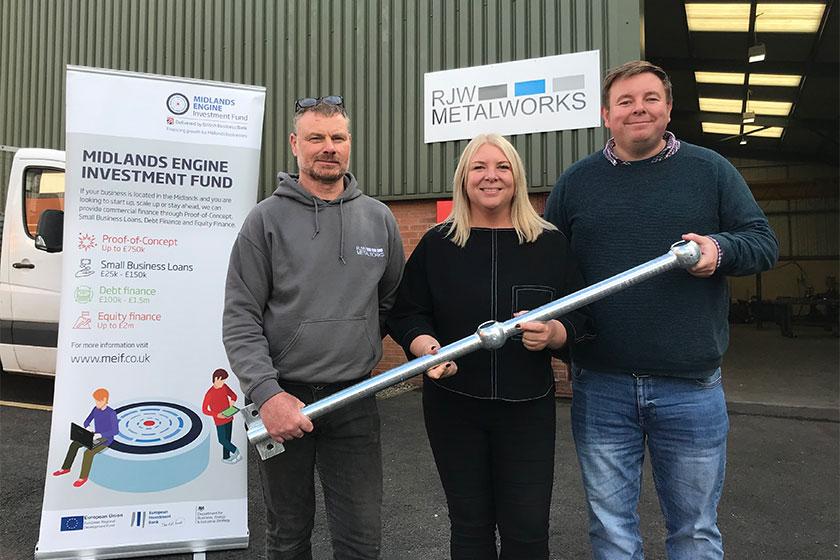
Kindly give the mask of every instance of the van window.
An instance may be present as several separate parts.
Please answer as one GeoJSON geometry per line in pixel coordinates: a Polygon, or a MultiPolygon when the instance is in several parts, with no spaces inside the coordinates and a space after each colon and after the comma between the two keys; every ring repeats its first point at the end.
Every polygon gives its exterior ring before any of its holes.
{"type": "Polygon", "coordinates": [[[33,238],[35,237],[39,220],[44,210],[51,209],[64,210],[65,175],[64,171],[58,170],[32,167],[26,169],[24,177],[24,218],[28,235],[33,238]]]}

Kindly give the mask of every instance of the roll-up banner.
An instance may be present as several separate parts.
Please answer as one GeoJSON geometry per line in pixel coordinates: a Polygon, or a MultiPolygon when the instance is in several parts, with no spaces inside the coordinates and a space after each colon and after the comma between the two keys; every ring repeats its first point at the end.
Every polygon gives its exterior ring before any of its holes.
{"type": "Polygon", "coordinates": [[[246,442],[240,409],[244,400],[221,343],[223,295],[229,250],[246,215],[256,202],[265,91],[260,87],[70,66],[67,70],[66,183],[63,249],[62,291],[55,390],[43,508],[36,558],[111,558],[248,547],[246,442]]]}

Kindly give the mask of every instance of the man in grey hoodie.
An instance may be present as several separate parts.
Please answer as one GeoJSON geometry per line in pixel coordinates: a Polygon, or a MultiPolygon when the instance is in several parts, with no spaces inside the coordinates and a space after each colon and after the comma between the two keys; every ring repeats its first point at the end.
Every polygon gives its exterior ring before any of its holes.
{"type": "Polygon", "coordinates": [[[367,377],[382,355],[380,327],[393,304],[404,264],[403,247],[395,219],[386,205],[361,193],[353,175],[348,172],[351,144],[348,119],[340,96],[298,99],[290,145],[298,163],[299,175],[280,173],[278,189],[249,213],[232,249],[226,284],[223,337],[229,360],[247,398],[256,403],[269,435],[285,445],[285,452],[259,464],[267,513],[266,548],[269,559],[311,559],[311,535],[315,514],[314,471],[316,464],[323,489],[335,558],[379,558],[381,535],[382,473],[379,418],[375,398],[365,398],[326,415],[316,427],[299,409],[367,377]]]}

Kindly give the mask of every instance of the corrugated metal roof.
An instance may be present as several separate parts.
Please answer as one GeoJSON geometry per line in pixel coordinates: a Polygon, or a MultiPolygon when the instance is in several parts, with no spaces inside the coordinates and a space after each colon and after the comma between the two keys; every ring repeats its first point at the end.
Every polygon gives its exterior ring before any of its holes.
{"type": "MultiPolygon", "coordinates": [[[[272,192],[276,171],[296,169],[287,142],[296,97],[343,94],[352,119],[353,157],[351,167],[366,192],[383,199],[446,196],[463,142],[423,144],[423,76],[425,72],[582,51],[601,49],[602,70],[640,56],[638,2],[611,2],[607,0],[356,0],[205,0],[4,0],[0,5],[0,144],[60,148],[64,147],[64,67],[71,64],[261,85],[267,88],[261,176],[264,193],[272,192]]],[[[530,183],[535,190],[548,190],[563,168],[602,145],[606,137],[602,128],[516,136],[513,140],[526,163],[530,183]]]]}

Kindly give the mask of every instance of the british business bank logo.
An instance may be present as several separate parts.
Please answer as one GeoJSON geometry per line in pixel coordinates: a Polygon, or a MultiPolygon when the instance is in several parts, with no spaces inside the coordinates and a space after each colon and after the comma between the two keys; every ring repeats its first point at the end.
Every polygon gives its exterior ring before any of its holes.
{"type": "Polygon", "coordinates": [[[82,530],[84,526],[84,516],[67,516],[65,517],[61,517],[60,528],[60,532],[69,531],[75,531],[82,530]]]}

